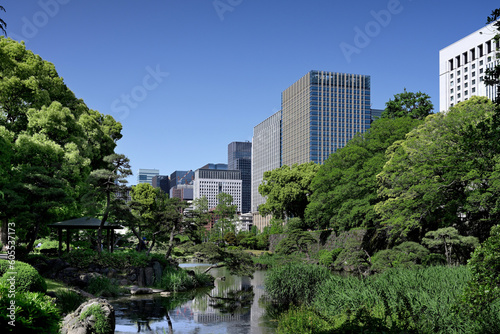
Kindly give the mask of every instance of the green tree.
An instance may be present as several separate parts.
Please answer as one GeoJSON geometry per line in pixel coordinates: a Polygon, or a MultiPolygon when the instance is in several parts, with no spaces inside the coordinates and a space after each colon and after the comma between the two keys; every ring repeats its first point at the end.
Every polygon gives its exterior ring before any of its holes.
{"type": "Polygon", "coordinates": [[[471,253],[479,244],[478,239],[472,236],[463,236],[453,227],[445,227],[447,228],[442,228],[435,231],[428,231],[422,241],[422,243],[430,249],[436,248],[439,251],[444,251],[448,265],[451,265],[453,256],[459,263],[465,264],[465,262],[469,257],[471,253]]]}
{"type": "Polygon", "coordinates": [[[16,223],[16,234],[21,242],[28,242],[29,247],[38,233],[48,233],[46,223],[81,216],[83,210],[80,200],[87,188],[86,180],[92,170],[106,167],[103,157],[113,153],[117,140],[121,138],[121,125],[111,117],[89,109],[82,100],[77,99],[58,75],[53,64],[49,63],[25,48],[24,44],[0,36],[0,62],[2,66],[2,74],[0,78],[0,148],[1,152],[0,165],[0,188],[4,195],[0,200],[0,219],[2,223],[2,241],[5,237],[7,222],[16,223]]]}
{"type": "Polygon", "coordinates": [[[472,314],[477,315],[487,311],[494,301],[500,299],[500,225],[497,225],[492,228],[490,237],[479,246],[475,250],[467,265],[472,274],[472,279],[469,281],[464,294],[464,300],[469,307],[472,314]]]}
{"type": "Polygon", "coordinates": [[[217,196],[218,203],[216,207],[213,212],[217,220],[213,228],[215,232],[219,237],[220,241],[226,233],[231,232],[235,233],[235,227],[233,222],[235,218],[237,211],[237,205],[233,204],[233,197],[229,194],[221,192],[217,196]]]}
{"type": "Polygon", "coordinates": [[[332,228],[337,231],[348,230],[355,227],[374,227],[378,217],[374,210],[374,205],[378,202],[377,193],[377,182],[376,175],[381,172],[386,161],[385,150],[395,142],[404,139],[406,134],[422,122],[408,117],[399,118],[381,118],[375,121],[367,132],[356,136],[348,142],[346,146],[330,156],[321,167],[311,183],[312,193],[305,217],[309,225],[319,228],[332,228]]]}
{"type": "Polygon", "coordinates": [[[317,240],[308,232],[303,230],[303,223],[300,218],[291,218],[287,224],[285,230],[286,237],[280,241],[276,247],[276,253],[280,254],[284,254],[288,255],[297,252],[301,253],[305,253],[309,260],[309,245],[317,240]]]}
{"type": "MultiPolygon", "coordinates": [[[[427,117],[425,123],[408,134],[405,140],[395,142],[387,151],[388,162],[384,166],[382,172],[377,175],[380,187],[378,193],[382,201],[376,204],[375,209],[381,216],[382,222],[390,231],[394,239],[411,235],[419,239],[424,236],[426,232],[449,226],[456,226],[461,233],[464,228],[470,230],[472,234],[481,238],[498,219],[497,200],[500,188],[496,187],[493,176],[498,155],[491,147],[492,143],[486,139],[477,125],[483,121],[490,119],[496,107],[487,98],[474,97],[449,109],[447,113],[439,113],[427,117]],[[476,136],[482,137],[482,141],[469,142],[476,136]]],[[[492,132],[497,130],[490,128],[492,132]]]]}
{"type": "Polygon", "coordinates": [[[430,100],[430,96],[421,92],[413,93],[415,92],[407,92],[405,88],[403,93],[395,95],[393,100],[389,100],[386,104],[386,107],[381,116],[384,118],[410,117],[414,119],[418,119],[422,120],[433,112],[433,105],[430,100]]]}
{"type": "Polygon", "coordinates": [[[197,253],[198,256],[205,258],[208,263],[214,264],[210,266],[204,271],[206,273],[214,268],[227,267],[232,275],[244,276],[248,276],[252,277],[255,270],[255,267],[252,259],[249,253],[244,252],[240,250],[226,250],[213,243],[208,242],[206,243],[199,244],[193,247],[193,251],[197,253]]]}
{"type": "Polygon", "coordinates": [[[291,167],[285,165],[277,169],[270,171],[266,171],[263,176],[263,180],[258,189],[260,194],[266,198],[266,203],[259,206],[259,213],[264,216],[271,214],[276,218],[284,219],[286,217],[295,217],[304,218],[305,210],[309,202],[309,197],[312,193],[311,186],[311,182],[318,170],[320,166],[312,162],[300,164],[295,164],[291,167]]]}
{"type": "Polygon", "coordinates": [[[128,158],[121,154],[114,154],[103,158],[107,164],[107,168],[92,171],[88,179],[90,186],[89,192],[85,196],[85,200],[89,213],[94,216],[100,217],[101,221],[99,228],[97,230],[97,249],[100,254],[102,247],[102,231],[104,224],[124,206],[124,199],[116,195],[125,193],[128,189],[126,185],[128,176],[132,175],[128,158]]]}

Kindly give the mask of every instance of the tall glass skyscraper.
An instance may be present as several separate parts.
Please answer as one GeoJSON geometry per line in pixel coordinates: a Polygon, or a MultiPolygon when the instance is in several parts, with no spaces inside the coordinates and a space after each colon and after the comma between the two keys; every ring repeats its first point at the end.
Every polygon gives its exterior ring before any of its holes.
{"type": "Polygon", "coordinates": [[[228,170],[238,170],[241,172],[242,182],[242,213],[246,213],[250,212],[251,208],[251,170],[252,148],[252,142],[233,142],[228,145],[228,170]]]}
{"type": "Polygon", "coordinates": [[[281,164],[290,166],[296,163],[300,164],[311,161],[321,164],[329,155],[345,145],[357,132],[364,133],[370,126],[371,113],[370,98],[370,76],[322,71],[310,71],[282,93],[282,159],[281,164]]]}

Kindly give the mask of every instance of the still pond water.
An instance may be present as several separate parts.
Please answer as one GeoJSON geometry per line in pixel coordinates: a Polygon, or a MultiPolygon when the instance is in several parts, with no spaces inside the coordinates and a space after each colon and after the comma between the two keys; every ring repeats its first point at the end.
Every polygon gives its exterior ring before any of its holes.
{"type": "MultiPolygon", "coordinates": [[[[256,271],[253,278],[233,276],[224,268],[216,268],[209,272],[215,277],[225,277],[225,280],[216,279],[215,287],[175,294],[170,297],[162,297],[158,295],[138,296],[109,300],[115,309],[116,322],[115,333],[196,334],[217,334],[221,333],[240,334],[270,334],[275,332],[276,323],[266,317],[264,303],[263,303],[265,271],[256,271]]],[[[181,267],[187,267],[196,271],[203,271],[203,264],[181,264],[181,267]]]]}

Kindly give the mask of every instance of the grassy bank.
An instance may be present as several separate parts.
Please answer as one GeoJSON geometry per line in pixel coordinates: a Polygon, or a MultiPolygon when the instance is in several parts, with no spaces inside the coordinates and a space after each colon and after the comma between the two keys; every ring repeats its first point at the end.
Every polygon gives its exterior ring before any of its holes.
{"type": "Polygon", "coordinates": [[[464,289],[471,275],[466,267],[436,267],[409,269],[393,269],[363,279],[351,276],[344,277],[332,274],[319,266],[295,263],[275,267],[269,271],[266,281],[266,290],[278,302],[290,301],[290,308],[279,317],[278,333],[350,333],[354,332],[377,333],[497,333],[500,327],[500,303],[494,304],[479,317],[472,319],[459,312],[464,289]]]}

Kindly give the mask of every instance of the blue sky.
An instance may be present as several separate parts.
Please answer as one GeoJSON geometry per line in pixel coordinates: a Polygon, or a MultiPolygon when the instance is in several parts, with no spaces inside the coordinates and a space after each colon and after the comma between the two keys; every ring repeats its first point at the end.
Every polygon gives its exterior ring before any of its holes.
{"type": "MultiPolygon", "coordinates": [[[[140,168],[156,168],[165,176],[176,170],[196,169],[208,163],[227,162],[227,145],[233,141],[251,141],[254,127],[280,109],[281,92],[312,69],[371,75],[372,107],[382,109],[387,101],[405,88],[410,91],[421,91],[430,95],[435,107],[439,107],[439,50],[484,26],[487,17],[498,5],[498,1],[363,0],[355,1],[313,0],[308,1],[272,0],[154,0],[147,1],[115,0],[42,0],[36,1],[4,0],[0,3],[6,10],[0,16],[7,24],[8,37],[18,40],[24,40],[28,49],[54,64],[70,89],[91,108],[114,117],[123,124],[123,137],[119,142],[116,151],[129,157],[134,173],[140,168]]],[[[129,179],[131,184],[136,184],[136,175],[129,179]]]]}

